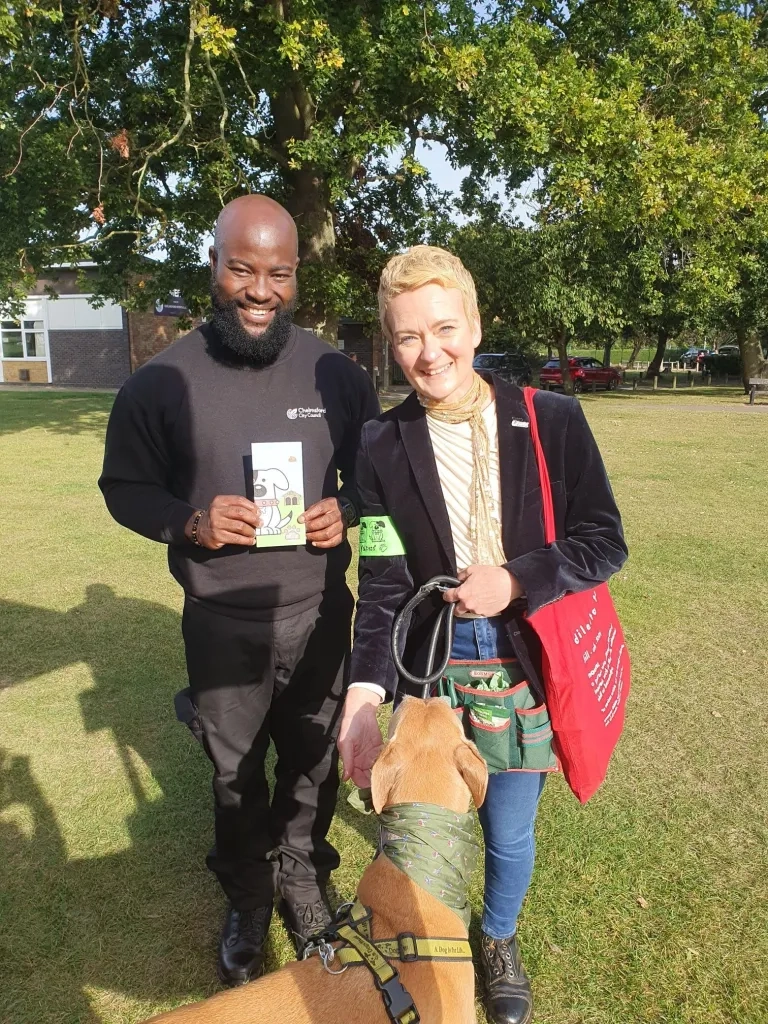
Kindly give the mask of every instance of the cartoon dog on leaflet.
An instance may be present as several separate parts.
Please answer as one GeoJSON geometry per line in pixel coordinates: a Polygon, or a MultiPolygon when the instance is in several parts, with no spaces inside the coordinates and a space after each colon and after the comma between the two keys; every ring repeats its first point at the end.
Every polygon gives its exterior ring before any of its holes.
{"type": "Polygon", "coordinates": [[[253,474],[254,494],[254,500],[261,514],[261,526],[255,530],[256,535],[276,535],[281,533],[283,529],[291,520],[294,513],[290,512],[284,517],[280,519],[279,497],[288,490],[289,484],[287,477],[281,470],[272,468],[264,470],[255,470],[253,474]]]}

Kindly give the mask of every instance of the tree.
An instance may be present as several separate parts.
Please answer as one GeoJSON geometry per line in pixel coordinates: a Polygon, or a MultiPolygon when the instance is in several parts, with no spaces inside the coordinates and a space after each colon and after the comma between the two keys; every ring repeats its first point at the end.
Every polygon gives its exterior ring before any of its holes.
{"type": "MultiPolygon", "coordinates": [[[[527,48],[535,69],[515,66],[504,46],[520,32],[517,21],[499,27],[494,39],[498,57],[477,82],[468,100],[483,106],[465,116],[467,126],[485,125],[484,139],[468,128],[462,139],[464,157],[479,172],[484,165],[508,173],[510,189],[516,188],[519,107],[535,111],[529,140],[537,161],[534,253],[540,258],[533,286],[551,308],[568,304],[567,296],[589,296],[573,320],[592,330],[604,320],[655,336],[658,348],[648,373],[658,374],[668,341],[687,327],[711,325],[726,309],[746,308],[739,291],[748,276],[738,269],[752,265],[757,239],[765,237],[766,146],[765,109],[768,74],[765,5],[698,0],[692,4],[673,0],[587,0],[566,5],[542,2],[529,5],[529,17],[541,30],[527,48]],[[493,161],[483,161],[483,142],[492,139],[493,161]],[[586,267],[605,277],[599,283],[584,277],[586,267]],[[583,314],[595,313],[593,327],[583,314]]],[[[563,352],[563,329],[553,326],[563,352]]]]}
{"type": "Polygon", "coordinates": [[[241,192],[263,190],[285,203],[299,225],[304,320],[333,338],[337,313],[371,314],[371,287],[387,253],[440,230],[448,205],[416,158],[417,144],[426,139],[450,142],[455,135],[460,99],[475,74],[483,26],[471,2],[409,4],[387,0],[287,0],[158,4],[151,1],[82,3],[42,0],[6,10],[0,21],[0,44],[5,71],[0,91],[0,200],[14,228],[0,243],[0,263],[7,268],[2,294],[19,294],[36,268],[67,258],[97,261],[102,292],[137,304],[180,285],[194,309],[206,304],[208,275],[197,250],[223,204],[241,192]]]}
{"type": "Polygon", "coordinates": [[[421,143],[443,143],[453,163],[469,168],[462,207],[471,224],[454,239],[471,250],[488,310],[526,337],[559,338],[562,353],[572,331],[599,331],[608,340],[624,328],[658,339],[652,372],[658,371],[668,340],[687,328],[735,321],[751,309],[748,333],[761,327],[763,305],[756,299],[765,233],[767,60],[766,5],[712,0],[572,0],[497,0],[482,6],[467,0],[413,3],[384,0],[236,0],[158,4],[150,0],[31,0],[0,15],[0,127],[0,199],[10,225],[0,240],[0,297],[20,293],[32,270],[70,257],[97,261],[102,293],[138,304],[179,285],[197,310],[207,299],[208,273],[199,256],[200,243],[225,201],[247,190],[265,190],[288,205],[301,229],[303,319],[332,337],[338,313],[372,318],[374,284],[388,254],[414,241],[447,239],[450,208],[417,159],[421,143]],[[537,211],[531,231],[501,220],[494,232],[486,182],[503,175],[510,197],[528,180],[537,211]],[[504,266],[516,276],[511,284],[499,275],[504,266]],[[517,312],[502,296],[518,295],[517,312]]]}
{"type": "Polygon", "coordinates": [[[527,229],[488,206],[483,217],[456,230],[451,237],[451,245],[472,273],[477,285],[480,310],[485,323],[495,322],[499,331],[505,331],[524,340],[553,344],[557,350],[566,391],[573,393],[567,350],[572,338],[591,330],[614,336],[624,324],[620,301],[627,288],[621,279],[622,265],[613,263],[609,247],[604,240],[584,234],[576,219],[527,229]]]}

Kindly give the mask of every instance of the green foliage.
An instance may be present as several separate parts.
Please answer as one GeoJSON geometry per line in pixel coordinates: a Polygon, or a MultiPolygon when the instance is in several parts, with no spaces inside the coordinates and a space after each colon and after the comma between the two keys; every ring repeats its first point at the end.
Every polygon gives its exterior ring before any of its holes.
{"type": "MultiPolygon", "coordinates": [[[[494,35],[495,60],[486,62],[476,94],[484,115],[484,132],[465,137],[463,156],[479,167],[485,146],[493,145],[493,169],[508,169],[512,187],[521,147],[535,150],[537,169],[533,197],[537,210],[531,230],[506,222],[491,205],[454,235],[454,243],[478,276],[486,313],[551,340],[573,334],[610,343],[622,330],[653,334],[664,342],[687,327],[711,331],[716,325],[736,329],[740,316],[754,327],[766,320],[763,240],[766,236],[766,180],[765,85],[768,75],[763,5],[657,2],[571,3],[565,16],[560,5],[536,3],[527,26],[527,64],[520,60],[520,19],[494,35]]],[[[477,204],[481,191],[475,182],[467,192],[467,213],[477,204]]],[[[467,114],[466,124],[474,127],[480,119],[467,114]]]]}
{"type": "Polygon", "coordinates": [[[765,5],[708,0],[610,0],[573,2],[423,3],[299,0],[94,4],[49,1],[0,10],[0,44],[7,55],[0,91],[0,198],[9,227],[0,240],[0,296],[20,295],[27,278],[46,263],[88,257],[102,266],[101,290],[137,306],[178,285],[198,310],[207,299],[207,275],[198,248],[224,202],[243,192],[263,189],[287,204],[301,228],[304,301],[323,321],[342,313],[372,319],[376,276],[388,254],[416,241],[452,242],[477,275],[484,315],[521,338],[553,339],[578,333],[604,343],[629,329],[666,340],[687,329],[755,331],[766,323],[766,117],[768,57],[765,5]],[[450,205],[419,161],[417,146],[434,141],[446,145],[450,161],[469,168],[461,205],[468,222],[453,231],[450,205]],[[488,181],[501,175],[512,199],[523,184],[535,211],[533,227],[521,227],[488,199],[488,181]]]}

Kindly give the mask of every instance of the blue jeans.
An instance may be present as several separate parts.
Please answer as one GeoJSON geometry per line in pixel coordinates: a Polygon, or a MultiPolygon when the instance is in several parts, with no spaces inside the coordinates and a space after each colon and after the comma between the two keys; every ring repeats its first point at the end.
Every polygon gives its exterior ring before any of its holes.
{"type": "MultiPolygon", "coordinates": [[[[532,877],[535,855],[534,824],[539,800],[547,773],[510,771],[490,775],[485,801],[478,811],[485,841],[485,882],[482,930],[494,940],[507,939],[516,932],[518,916],[532,877]]],[[[482,660],[515,655],[500,618],[484,619],[456,619],[451,656],[458,660],[482,660]]]]}

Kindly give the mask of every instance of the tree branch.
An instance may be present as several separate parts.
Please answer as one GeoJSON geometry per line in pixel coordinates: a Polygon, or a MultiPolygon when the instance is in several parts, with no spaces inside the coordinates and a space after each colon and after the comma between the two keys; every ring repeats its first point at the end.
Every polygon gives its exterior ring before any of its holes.
{"type": "Polygon", "coordinates": [[[222,114],[219,123],[220,136],[222,142],[226,147],[225,128],[229,115],[229,110],[227,105],[226,98],[217,75],[211,62],[210,53],[205,51],[205,61],[210,75],[214,83],[220,98],[222,106],[222,114]]]}
{"type": "Polygon", "coordinates": [[[24,130],[19,138],[19,153],[17,161],[12,170],[3,175],[4,178],[11,177],[19,167],[23,158],[23,143],[26,136],[39,122],[44,116],[54,108],[63,92],[69,87],[71,83],[67,83],[58,89],[56,95],[50,105],[42,110],[28,127],[24,130]]]}
{"type": "Polygon", "coordinates": [[[192,120],[190,67],[191,63],[191,56],[196,34],[196,19],[193,5],[190,5],[189,24],[188,36],[184,56],[183,74],[184,84],[184,95],[182,103],[184,114],[181,124],[175,134],[148,152],[139,174],[137,185],[137,198],[134,211],[138,217],[138,206],[143,182],[147,172],[150,160],[159,155],[171,146],[176,143],[192,120]]]}

